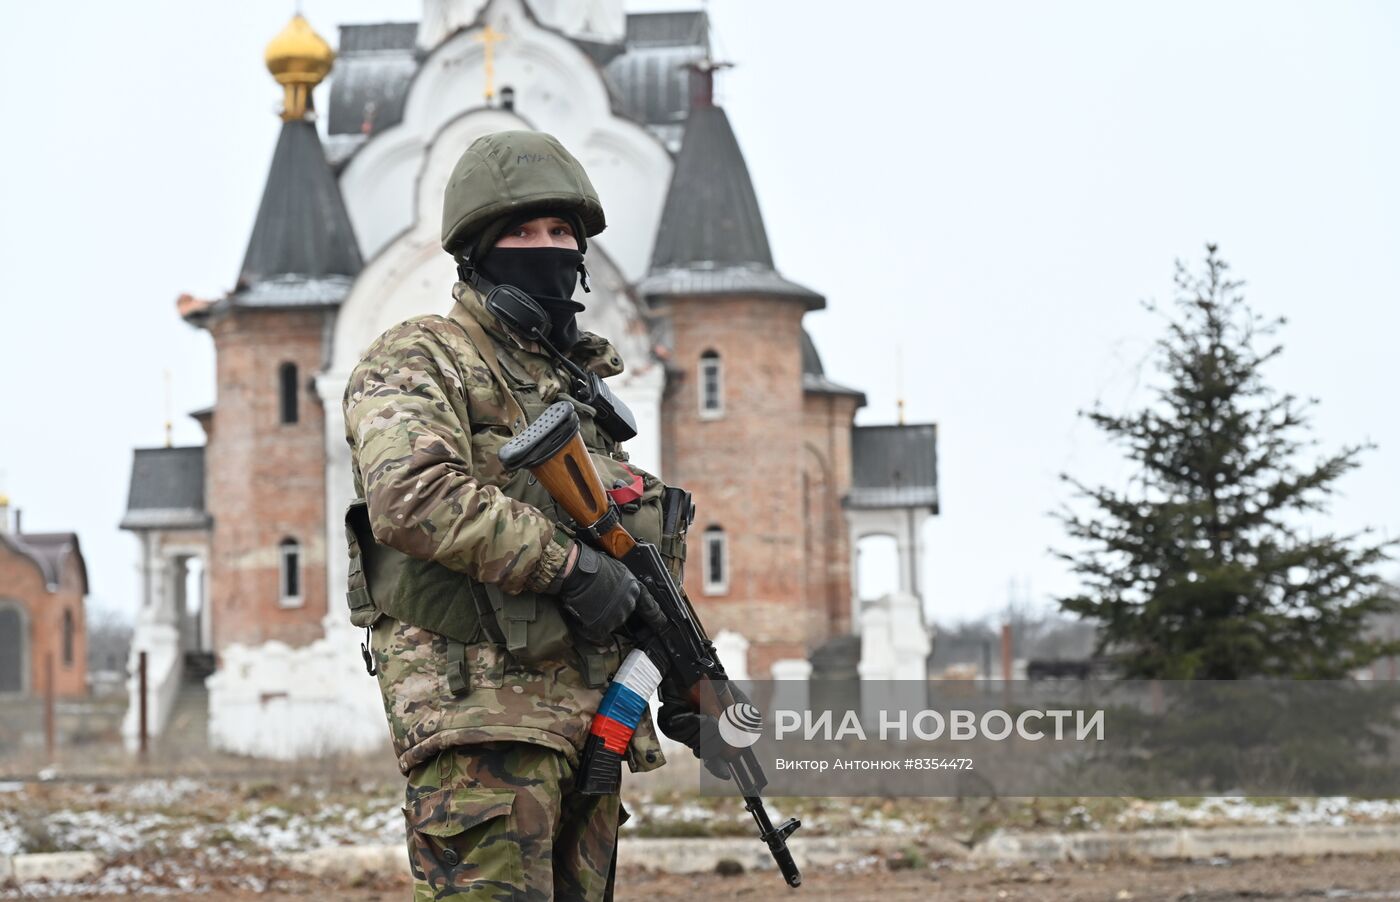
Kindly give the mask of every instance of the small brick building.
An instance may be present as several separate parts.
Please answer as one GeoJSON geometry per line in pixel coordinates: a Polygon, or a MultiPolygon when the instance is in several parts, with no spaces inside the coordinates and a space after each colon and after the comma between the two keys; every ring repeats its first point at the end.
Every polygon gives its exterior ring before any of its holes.
{"type": "Polygon", "coordinates": [[[15,527],[11,528],[8,501],[0,495],[0,694],[40,696],[46,692],[50,666],[55,696],[80,696],[87,693],[85,599],[87,592],[86,568],[75,533],[21,533],[17,515],[15,527]]]}

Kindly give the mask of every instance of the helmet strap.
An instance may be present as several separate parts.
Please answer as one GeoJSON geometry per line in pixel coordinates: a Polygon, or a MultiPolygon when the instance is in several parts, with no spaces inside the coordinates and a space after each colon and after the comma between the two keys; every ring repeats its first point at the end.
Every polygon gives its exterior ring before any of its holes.
{"type": "Polygon", "coordinates": [[[480,274],[472,264],[469,255],[461,255],[456,257],[457,271],[459,279],[464,282],[473,287],[479,287],[480,274]]]}

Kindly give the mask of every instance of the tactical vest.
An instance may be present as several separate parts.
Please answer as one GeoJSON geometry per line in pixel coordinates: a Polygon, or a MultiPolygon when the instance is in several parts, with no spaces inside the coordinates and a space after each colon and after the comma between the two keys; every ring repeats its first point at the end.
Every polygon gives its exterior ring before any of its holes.
{"type": "MultiPolygon", "coordinates": [[[[577,641],[555,598],[528,591],[513,595],[435,562],[413,558],[373,539],[365,499],[356,499],[346,511],[346,534],[350,557],[347,599],[353,625],[374,629],[377,649],[386,644],[377,640],[391,622],[410,625],[437,635],[446,645],[432,660],[444,668],[445,689],[466,704],[476,689],[503,686],[509,673],[528,680],[562,665],[576,671],[582,685],[600,694],[628,650],[616,640],[603,648],[577,641]]],[[[637,538],[657,545],[679,585],[682,581],[686,524],[682,520],[672,535],[662,535],[662,497],[667,488],[655,476],[625,464],[626,454],[595,426],[593,409],[562,391],[547,403],[537,386],[502,364],[499,369],[508,384],[498,387],[511,393],[530,423],[553,402],[567,399],[578,411],[582,437],[606,487],[635,487],[620,507],[623,525],[637,538]]],[[[498,487],[507,496],[537,508],[570,536],[575,525],[529,471],[517,471],[498,487]]],[[[394,724],[393,698],[403,693],[402,687],[391,685],[381,667],[380,679],[397,747],[406,744],[399,735],[427,738],[445,714],[426,704],[420,723],[394,724]]],[[[504,438],[521,431],[525,424],[498,423],[499,416],[480,418],[470,410],[474,430],[491,429],[504,438]]],[[[423,749],[397,748],[404,771],[430,750],[426,742],[423,749]]],[[[660,765],[659,747],[632,765],[637,771],[660,765]]],[[[584,737],[571,723],[567,732],[576,749],[584,737]]],[[[483,359],[495,352],[466,335],[483,359]]]]}

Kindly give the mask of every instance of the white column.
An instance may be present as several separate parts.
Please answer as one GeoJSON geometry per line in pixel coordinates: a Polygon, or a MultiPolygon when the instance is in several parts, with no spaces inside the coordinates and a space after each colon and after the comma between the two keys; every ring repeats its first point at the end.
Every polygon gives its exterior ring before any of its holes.
{"type": "Polygon", "coordinates": [[[925,548],[922,527],[925,520],[930,515],[927,509],[920,509],[917,514],[913,528],[913,541],[914,555],[912,566],[919,579],[918,586],[918,591],[914,593],[918,597],[919,604],[920,622],[924,625],[926,633],[932,638],[932,629],[929,625],[926,613],[927,589],[928,584],[922,564],[925,557],[925,548]]]}
{"type": "Polygon", "coordinates": [[[779,709],[803,711],[809,709],[810,695],[810,681],[812,666],[807,659],[781,659],[772,663],[773,692],[772,709],[779,709]]]}
{"type": "Polygon", "coordinates": [[[728,630],[722,630],[715,635],[713,640],[719,660],[723,665],[730,680],[745,681],[750,679],[748,668],[748,651],[750,643],[742,634],[728,630]]]}
{"type": "Polygon", "coordinates": [[[890,597],[886,596],[865,604],[861,613],[861,652],[858,671],[861,680],[887,680],[892,678],[894,653],[890,638],[890,597]]]}
{"type": "Polygon", "coordinates": [[[138,589],[137,596],[140,602],[137,614],[138,622],[146,616],[151,603],[150,562],[152,554],[150,533],[143,530],[137,532],[140,549],[140,556],[137,568],[138,589]]]}
{"type": "Polygon", "coordinates": [[[889,596],[865,603],[861,612],[861,657],[857,668],[860,680],[861,719],[863,723],[876,723],[880,711],[890,709],[893,702],[893,663],[894,653],[890,641],[889,596]]]}
{"type": "Polygon", "coordinates": [[[147,597],[148,603],[143,615],[146,622],[178,627],[178,613],[175,609],[176,601],[174,594],[172,562],[165,551],[153,542],[148,557],[146,568],[148,591],[147,597]]]}
{"type": "Polygon", "coordinates": [[[926,665],[927,657],[931,649],[931,641],[923,622],[920,599],[912,594],[900,594],[888,597],[889,607],[890,646],[892,652],[891,678],[896,680],[921,681],[927,678],[926,665]]]}
{"type": "Polygon", "coordinates": [[[912,594],[914,590],[911,579],[911,561],[914,556],[907,525],[902,525],[895,531],[897,555],[898,579],[897,583],[899,594],[912,594]]]}
{"type": "Polygon", "coordinates": [[[200,625],[201,629],[200,648],[204,651],[213,651],[213,618],[211,606],[209,554],[206,548],[200,559],[200,625]]]}

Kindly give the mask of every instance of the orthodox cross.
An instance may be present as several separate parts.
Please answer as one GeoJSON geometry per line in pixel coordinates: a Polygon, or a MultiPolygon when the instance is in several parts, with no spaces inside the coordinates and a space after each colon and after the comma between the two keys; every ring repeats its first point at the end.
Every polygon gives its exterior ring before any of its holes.
{"type": "Polygon", "coordinates": [[[494,56],[495,44],[505,39],[506,35],[494,30],[491,25],[487,24],[475,39],[484,45],[484,55],[485,85],[484,96],[488,106],[493,102],[495,94],[494,77],[494,56]]]}

